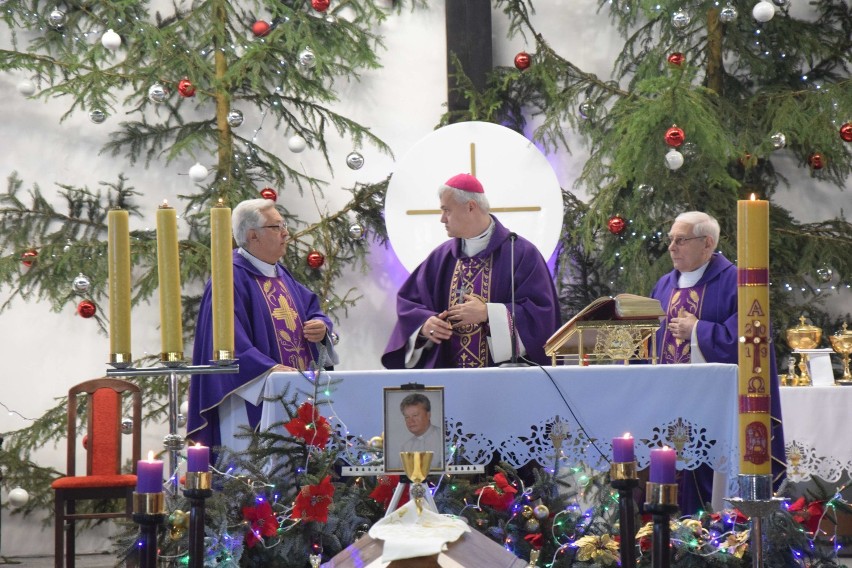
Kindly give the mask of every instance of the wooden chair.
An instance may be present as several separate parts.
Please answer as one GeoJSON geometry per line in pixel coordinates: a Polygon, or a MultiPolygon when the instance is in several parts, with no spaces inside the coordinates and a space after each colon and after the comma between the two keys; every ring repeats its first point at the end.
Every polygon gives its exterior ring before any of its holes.
{"type": "Polygon", "coordinates": [[[67,476],[56,479],[52,484],[55,494],[55,568],[75,567],[75,522],[79,519],[131,518],[133,497],[136,484],[136,465],[141,456],[141,389],[136,385],[126,380],[110,378],[97,378],[73,386],[68,394],[67,431],[67,476]],[[123,399],[130,396],[132,407],[132,471],[129,475],[121,471],[123,399]],[[78,412],[85,403],[87,431],[87,454],[85,474],[77,475],[76,465],[78,412]],[[76,513],[76,501],[124,499],[123,510],[83,513],[76,513]]]}

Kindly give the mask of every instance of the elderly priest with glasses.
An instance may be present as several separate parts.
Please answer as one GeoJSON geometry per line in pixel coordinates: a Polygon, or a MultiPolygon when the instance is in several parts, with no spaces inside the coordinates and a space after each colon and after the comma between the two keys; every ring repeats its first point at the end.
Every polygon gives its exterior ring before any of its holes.
{"type": "MultiPolygon", "coordinates": [[[[210,446],[233,446],[241,444],[233,438],[235,426],[247,425],[253,429],[259,425],[262,408],[231,393],[252,380],[274,371],[308,370],[312,364],[331,365],[339,363],[330,338],[333,323],[322,311],[316,294],[294,279],[288,270],[279,263],[286,250],[289,234],[282,217],[272,200],[253,199],[239,203],[232,212],[232,231],[238,247],[233,252],[235,340],[235,353],[239,366],[239,374],[192,375],[190,385],[187,435],[191,440],[210,446]]],[[[212,352],[212,327],[211,286],[208,282],[200,305],[193,356],[193,364],[209,364],[212,352]]]]}

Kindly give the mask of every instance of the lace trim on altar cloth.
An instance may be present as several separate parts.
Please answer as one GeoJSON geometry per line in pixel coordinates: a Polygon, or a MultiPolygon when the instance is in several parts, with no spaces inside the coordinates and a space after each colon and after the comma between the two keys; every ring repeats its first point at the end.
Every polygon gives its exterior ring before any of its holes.
{"type": "Polygon", "coordinates": [[[852,460],[844,462],[834,457],[820,455],[814,447],[809,444],[793,440],[785,444],[785,450],[787,461],[787,478],[793,482],[806,481],[815,476],[826,482],[835,483],[852,474],[852,460]]]}

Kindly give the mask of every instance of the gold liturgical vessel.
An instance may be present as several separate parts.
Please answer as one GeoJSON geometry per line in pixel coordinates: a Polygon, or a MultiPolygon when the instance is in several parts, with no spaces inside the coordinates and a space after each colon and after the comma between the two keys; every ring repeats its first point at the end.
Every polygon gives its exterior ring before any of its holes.
{"type": "Polygon", "coordinates": [[[422,502],[426,494],[427,489],[423,483],[429,472],[433,455],[433,451],[418,451],[414,452],[400,452],[401,459],[406,475],[411,481],[410,494],[414,499],[418,514],[422,513],[422,502]]]}
{"type": "MultiPolygon", "coordinates": [[[[818,347],[820,343],[822,335],[822,330],[815,326],[806,324],[803,314],[799,319],[800,323],[798,327],[786,329],[786,337],[788,345],[793,349],[814,349],[818,347]]],[[[808,355],[805,353],[800,353],[800,358],[798,366],[800,372],[797,377],[794,370],[791,377],[788,374],[788,384],[792,386],[809,386],[813,384],[808,369],[808,355]]]]}
{"type": "Polygon", "coordinates": [[[841,330],[834,335],[829,336],[832,347],[838,354],[842,355],[843,367],[843,376],[835,381],[837,384],[846,385],[852,385],[852,374],[850,374],[849,359],[852,352],[852,330],[847,330],[847,323],[844,322],[841,330]]]}

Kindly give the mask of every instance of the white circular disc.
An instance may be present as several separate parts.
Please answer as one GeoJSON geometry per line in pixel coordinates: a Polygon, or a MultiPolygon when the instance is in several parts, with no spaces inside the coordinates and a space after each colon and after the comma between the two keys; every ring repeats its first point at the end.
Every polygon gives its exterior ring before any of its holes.
{"type": "Polygon", "coordinates": [[[563,216],[562,191],[555,173],[544,155],[531,141],[511,129],[491,123],[473,121],[452,124],[434,131],[415,144],[398,163],[389,183],[385,203],[385,220],[391,244],[401,263],[410,272],[419,265],[434,248],[448,239],[444,226],[440,221],[439,187],[457,173],[474,173],[470,162],[475,155],[475,174],[483,186],[494,216],[508,229],[530,240],[548,260],[553,253],[561,235],[563,216]],[[517,208],[533,210],[510,211],[517,208]]]}

